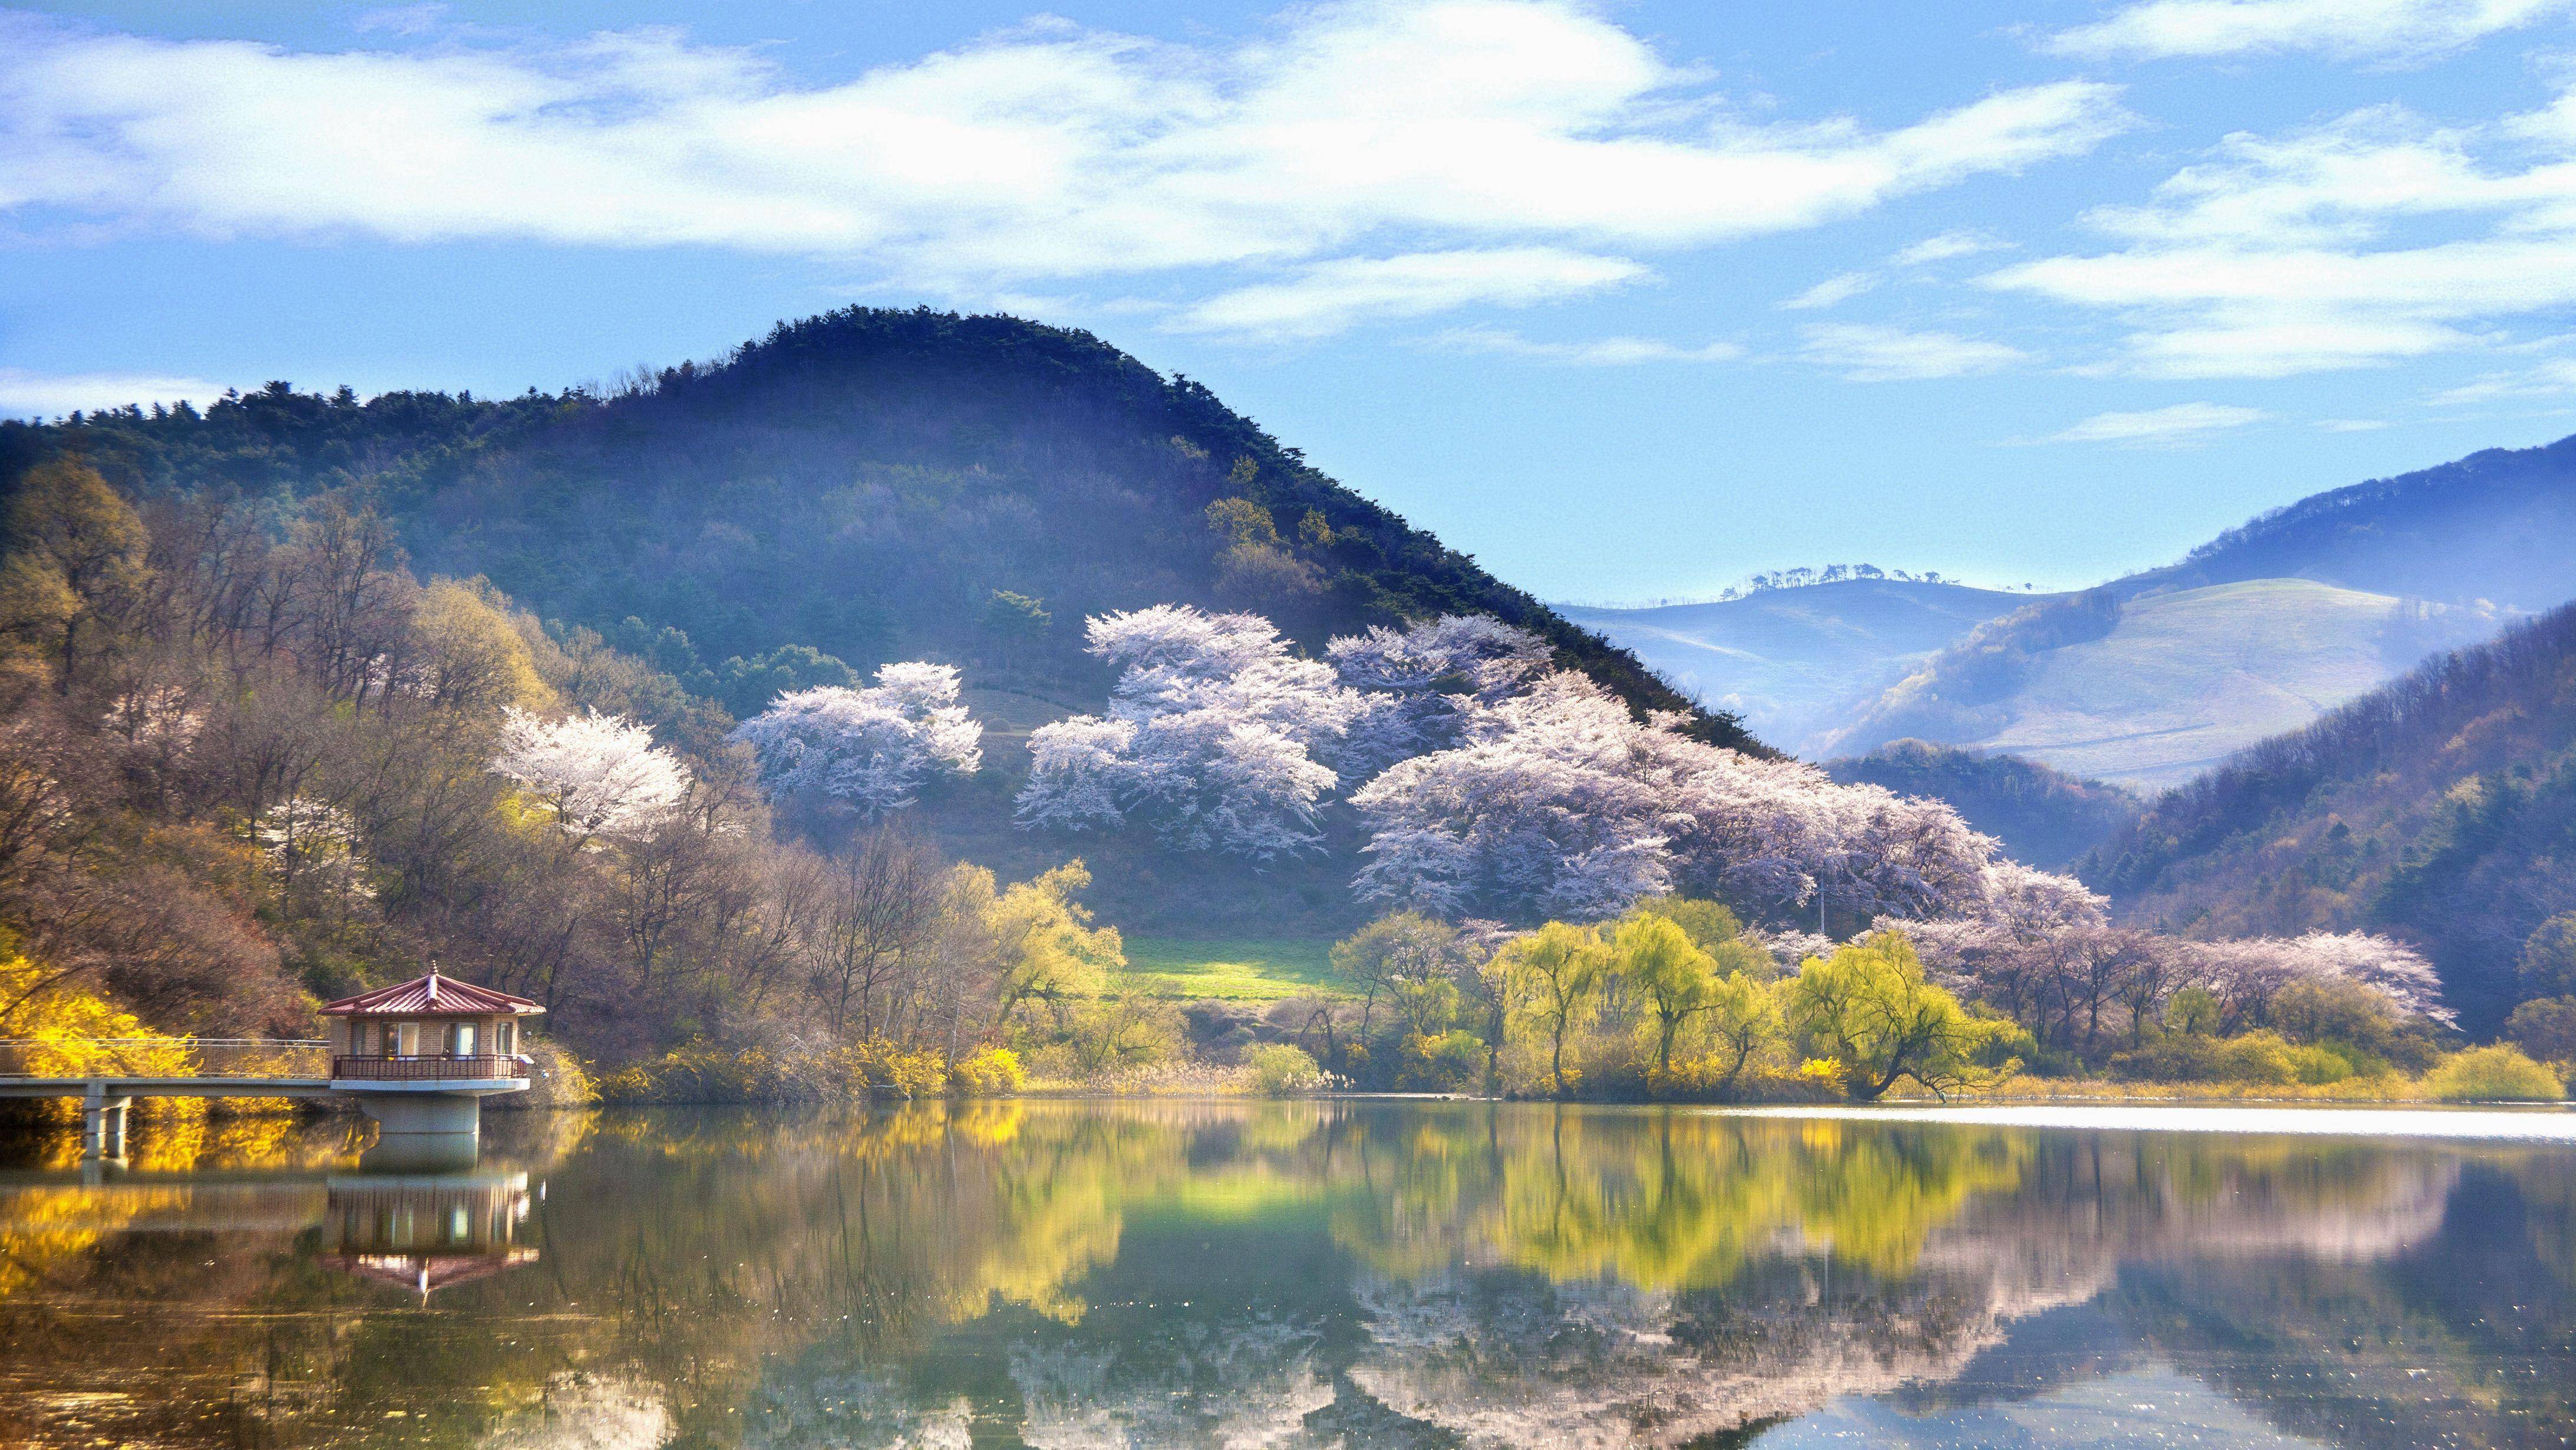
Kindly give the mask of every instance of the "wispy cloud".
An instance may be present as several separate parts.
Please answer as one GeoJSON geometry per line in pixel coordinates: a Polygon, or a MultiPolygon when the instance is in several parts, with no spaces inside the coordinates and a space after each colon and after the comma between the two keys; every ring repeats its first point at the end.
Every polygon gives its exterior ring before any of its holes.
{"type": "Polygon", "coordinates": [[[2572,0],[2147,0],[2121,8],[2101,21],[2051,34],[2043,45],[2056,53],[2095,58],[2203,58],[2259,52],[2312,51],[2348,59],[2420,59],[2457,49],[2500,32],[2527,26],[2568,11],[2572,0]]]}
{"type": "Polygon", "coordinates": [[[1407,254],[1382,258],[1346,258],[1312,264],[1290,278],[1227,290],[1182,312],[1166,325],[1176,331],[1219,333],[1260,340],[1301,340],[1330,335],[1371,317],[1417,317],[1473,304],[1520,307],[1606,289],[1646,277],[1647,269],[1631,260],[1546,248],[1521,248],[1407,254]]]}
{"type": "Polygon", "coordinates": [[[2009,244],[1976,232],[1954,231],[1932,236],[1895,252],[1889,259],[1892,265],[1903,267],[1921,266],[1952,259],[2007,249],[2009,244]]]}
{"type": "Polygon", "coordinates": [[[2428,401],[2437,406],[2484,403],[2516,399],[2560,397],[2576,392],[2576,359],[2552,359],[2531,368],[2489,373],[2467,383],[2436,393],[2428,401]]]}
{"type": "Polygon", "coordinates": [[[2254,408],[2204,402],[2194,402],[2141,411],[2114,411],[2095,414],[2058,433],[2033,441],[2061,443],[2111,443],[2138,446],[2180,446],[2201,442],[2216,433],[2261,421],[2269,415],[2254,408]]]}
{"type": "Polygon", "coordinates": [[[1875,289],[1881,280],[1876,274],[1868,272],[1846,272],[1820,281],[1797,295],[1782,300],[1777,306],[1787,310],[1808,310],[1828,308],[1875,289]]]}
{"type": "MultiPolygon", "coordinates": [[[[218,238],[360,236],[409,243],[499,239],[610,247],[699,246],[814,257],[882,282],[960,295],[1092,277],[1167,277],[1182,301],[1207,295],[1206,269],[1346,267],[1392,279],[1386,258],[1539,249],[1614,254],[1694,249],[1848,218],[1899,197],[2087,151],[2131,124],[2108,84],[2067,81],[1997,91],[1888,129],[1827,115],[1771,123],[1739,115],[1708,82],[1580,0],[1364,0],[1285,11],[1251,40],[1171,44],[1046,19],[827,84],[797,80],[756,50],[699,44],[672,30],[635,30],[548,46],[447,29],[425,44],[401,37],[436,14],[386,11],[367,48],[325,51],[216,40],[168,41],[24,17],[0,18],[0,212],[34,235],[96,225],[218,238]]],[[[1294,281],[1207,302],[1202,319],[1288,300],[1294,281]]],[[[1397,316],[1438,306],[1449,274],[1432,268],[1397,316]]]]}
{"type": "Polygon", "coordinates": [[[2370,432],[2383,430],[2390,426],[2387,420],[2362,418],[2333,418],[2317,420],[2313,426],[2322,431],[2342,433],[2370,432]]]}
{"type": "Polygon", "coordinates": [[[1853,381],[1890,381],[1946,378],[1988,372],[2028,360],[2025,352],[2005,344],[1938,331],[1910,331],[1892,327],[1853,324],[1815,325],[1804,329],[1800,356],[1810,363],[1834,370],[1853,381]]]}
{"type": "Polygon", "coordinates": [[[1497,354],[1571,366],[1602,367],[1665,363],[1708,363],[1730,361],[1745,356],[1742,346],[1721,340],[1695,346],[1641,336],[1615,336],[1568,341],[1532,339],[1507,330],[1490,328],[1456,328],[1426,339],[1428,345],[1443,351],[1497,354]]]}
{"type": "Polygon", "coordinates": [[[2495,328],[2576,305],[2576,89],[2545,110],[2473,128],[2439,127],[2397,108],[2377,108],[2284,136],[2237,135],[2166,180],[2145,204],[2099,209],[2087,220],[2120,244],[2108,251],[2041,258],[1988,274],[1985,285],[2112,313],[2130,323],[2124,367],[2150,376],[2268,377],[2413,359],[2489,341],[2495,328]]]}
{"type": "Polygon", "coordinates": [[[129,405],[174,404],[185,400],[203,406],[221,397],[228,385],[200,378],[165,374],[96,372],[80,373],[44,373],[13,367],[0,367],[0,417],[56,417],[71,412],[129,405]]]}

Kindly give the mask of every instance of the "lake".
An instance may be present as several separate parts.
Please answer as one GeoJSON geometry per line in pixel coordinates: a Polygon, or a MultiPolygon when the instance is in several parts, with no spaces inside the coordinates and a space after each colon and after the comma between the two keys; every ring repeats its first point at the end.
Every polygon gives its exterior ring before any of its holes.
{"type": "Polygon", "coordinates": [[[361,1129],[270,1120],[137,1128],[130,1166],[83,1175],[69,1140],[24,1144],[0,1178],[0,1444],[955,1447],[979,1445],[1484,1446],[2562,1446],[2576,1421],[2576,1151],[2570,1114],[1992,1110],[1976,1120],[1417,1102],[1019,1101],[822,1117],[711,1111],[491,1116],[472,1171],[372,1172],[361,1129]]]}

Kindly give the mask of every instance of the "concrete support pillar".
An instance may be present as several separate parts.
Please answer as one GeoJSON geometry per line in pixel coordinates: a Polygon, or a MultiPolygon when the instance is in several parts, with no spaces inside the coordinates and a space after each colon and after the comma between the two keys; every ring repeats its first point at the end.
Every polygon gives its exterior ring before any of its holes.
{"type": "Polygon", "coordinates": [[[126,1155],[126,1135],[130,1097],[108,1095],[105,1083],[93,1081],[88,1084],[83,1100],[84,1117],[83,1156],[85,1160],[123,1160],[126,1155]]]}

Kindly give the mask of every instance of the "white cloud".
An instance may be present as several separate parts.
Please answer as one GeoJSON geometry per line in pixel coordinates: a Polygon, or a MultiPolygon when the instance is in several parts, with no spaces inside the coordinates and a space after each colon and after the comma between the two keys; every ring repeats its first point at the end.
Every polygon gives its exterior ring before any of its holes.
{"type": "Polygon", "coordinates": [[[2005,249],[2008,244],[1974,232],[1955,231],[1932,236],[1896,252],[1889,259],[1892,265],[1903,267],[1920,266],[1940,261],[2005,249]]]}
{"type": "Polygon", "coordinates": [[[2390,426],[2386,419],[2335,418],[2317,420],[2313,426],[2323,431],[2343,433],[2378,431],[2390,426]]]}
{"type": "Polygon", "coordinates": [[[2348,59],[2418,59],[2466,46],[2495,33],[2526,26],[2567,11],[2572,0],[2147,0],[2121,8],[2101,21],[2056,33],[2045,44],[2057,53],[2097,58],[2213,57],[2259,52],[2312,51],[2348,59]]]}
{"type": "Polygon", "coordinates": [[[1835,370],[1854,381],[1882,381],[1945,378],[1992,371],[2028,359],[2025,353],[2004,344],[1935,331],[1911,331],[1875,325],[1839,324],[1804,328],[1801,357],[1814,364],[1835,370]]]}
{"type": "Polygon", "coordinates": [[[2122,244],[2106,252],[2042,258],[1991,273],[1984,285],[2110,312],[2131,324],[2123,367],[2151,376],[2266,377],[2399,361],[2488,342],[2498,327],[2576,304],[2576,92],[2544,111],[2476,128],[2441,128],[2390,107],[2356,113],[2331,124],[2281,137],[2237,135],[2163,182],[2146,204],[2100,209],[2087,220],[2122,244]]]}
{"type": "Polygon", "coordinates": [[[0,417],[56,417],[71,412],[129,405],[174,404],[185,400],[203,407],[221,397],[228,385],[194,377],[141,373],[102,373],[49,374],[13,367],[0,367],[0,417]]]}
{"type": "Polygon", "coordinates": [[[2428,401],[2437,406],[2492,402],[2501,400],[2556,397],[2576,391],[2576,359],[2553,359],[2531,368],[2517,371],[2490,373],[2432,396],[2428,401]]]}
{"type": "Polygon", "coordinates": [[[1880,286],[1880,277],[1868,272],[1846,272],[1820,281],[1802,292],[1779,303],[1779,308],[1791,310],[1804,310],[1828,308],[1880,286]]]}
{"type": "Polygon", "coordinates": [[[1473,304],[1524,306],[1608,288],[1645,277],[1648,270],[1633,261],[1546,248],[1522,248],[1408,254],[1382,258],[1343,258],[1312,264],[1290,279],[1234,288],[1189,308],[1166,325],[1173,330],[1218,333],[1263,340],[1298,340],[1330,335],[1369,318],[1419,316],[1473,304]]]}
{"type": "Polygon", "coordinates": [[[1731,342],[1717,341],[1697,346],[1687,346],[1660,339],[1634,336],[1617,336],[1571,341],[1534,340],[1500,328],[1457,328],[1426,339],[1429,345],[1445,351],[1490,353],[1574,366],[1604,367],[1660,363],[1710,363],[1742,358],[1745,349],[1731,342]]]}
{"type": "Polygon", "coordinates": [[[2213,433],[2254,423],[2269,416],[2258,410],[2241,406],[2196,402],[2139,411],[2114,411],[2093,415],[2060,432],[2038,441],[2076,443],[2110,442],[2123,444],[2172,446],[2202,441],[2213,433]]]}
{"type": "MultiPolygon", "coordinates": [[[[362,236],[404,243],[505,239],[578,246],[705,246],[818,258],[891,286],[987,293],[1083,277],[1166,275],[1196,296],[1198,268],[1379,265],[1391,254],[1689,249],[1846,218],[1899,196],[2083,152],[2131,124],[2108,85],[2070,81],[2005,90],[1885,131],[1842,118],[1760,124],[1729,109],[1706,81],[1577,0],[1366,1],[1289,10],[1245,41],[1165,44],[1046,19],[825,85],[797,81],[754,50],[697,44],[667,29],[604,33],[573,44],[504,44],[467,30],[413,44],[392,32],[436,17],[387,15],[378,48],[320,52],[232,41],[170,41],[0,16],[0,210],[36,236],[104,225],[217,238],[362,236]]],[[[1258,287],[1206,305],[1216,312],[1294,300],[1258,287]]]]}

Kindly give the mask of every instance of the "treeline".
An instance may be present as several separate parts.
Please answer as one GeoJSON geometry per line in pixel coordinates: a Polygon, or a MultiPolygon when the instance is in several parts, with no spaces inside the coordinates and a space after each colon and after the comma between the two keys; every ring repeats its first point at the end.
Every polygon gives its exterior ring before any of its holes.
{"type": "MultiPolygon", "coordinates": [[[[2460,1049],[2429,967],[2397,944],[2358,935],[2200,943],[2090,922],[2034,932],[1990,921],[1889,924],[1846,943],[1747,929],[1719,902],[1662,897],[1597,926],[1555,922],[1524,932],[1395,912],[1335,945],[1331,958],[1348,997],[1289,1001],[1270,1012],[1269,1028],[1290,1043],[1253,1048],[1247,1059],[1264,1089],[1287,1093],[1337,1083],[1380,1089],[1631,1100],[1873,1100],[1895,1090],[1938,1095],[1996,1088],[2024,1070],[2051,1079],[2334,1096],[2556,1100],[2566,1084],[2541,1058],[2576,1067],[2576,995],[2559,1015],[2527,1024],[2531,1057],[2506,1046],[2460,1049]]],[[[2547,969],[2576,985],[2576,915],[2547,969]]]]}
{"type": "Polygon", "coordinates": [[[2525,943],[2550,915],[2576,905],[2576,696],[2576,607],[2563,607],[2487,643],[2435,659],[2299,731],[2274,738],[2157,800],[2142,818],[2095,850],[2081,872],[2140,916],[2212,935],[2379,926],[2402,931],[2423,945],[2442,970],[2453,1001],[2474,1030],[2492,1030],[2523,995],[2514,973],[2525,943]]]}
{"type": "Polygon", "coordinates": [[[987,1052],[1003,1045],[1116,1056],[1161,1027],[1091,1010],[1102,972],[1121,962],[1116,932],[1094,927],[1074,899],[1086,879],[1078,863],[1014,885],[883,829],[828,857],[774,833],[748,748],[727,742],[727,715],[583,628],[547,627],[482,581],[415,577],[386,519],[339,492],[293,501],[196,490],[131,504],[86,465],[57,459],[27,472],[7,502],[8,542],[0,561],[0,924],[11,936],[0,1036],[60,1032],[121,1006],[150,1029],[211,1035],[310,1035],[314,1000],[408,977],[427,965],[546,1002],[553,1034],[608,1066],[661,1063],[674,1052],[760,1063],[770,1077],[935,1087],[964,1062],[988,1085],[1018,1071],[987,1052]]]}

